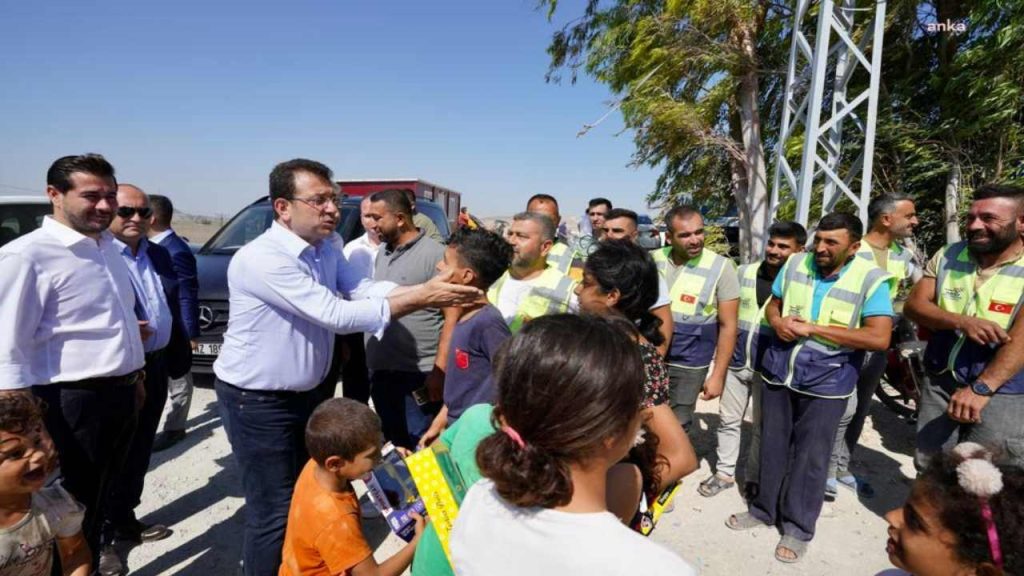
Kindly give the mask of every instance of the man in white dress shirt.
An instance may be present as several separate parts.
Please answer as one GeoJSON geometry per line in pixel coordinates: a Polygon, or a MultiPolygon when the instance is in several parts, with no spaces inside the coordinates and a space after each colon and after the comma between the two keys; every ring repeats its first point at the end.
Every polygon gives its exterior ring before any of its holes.
{"type": "Polygon", "coordinates": [[[144,355],[130,274],[108,229],[118,205],[114,168],[100,155],[64,156],[53,163],[47,172],[47,194],[53,205],[53,215],[45,218],[40,228],[0,248],[0,345],[0,391],[31,391],[48,403],[44,421],[58,451],[65,488],[87,508],[83,528],[95,559],[99,551],[100,520],[110,489],[127,452],[136,423],[136,411],[144,395],[142,372],[144,355]]]}
{"type": "Polygon", "coordinates": [[[416,286],[398,287],[391,283],[374,283],[344,260],[340,238],[335,232],[340,215],[338,194],[330,169],[318,162],[298,159],[276,165],[270,176],[270,196],[276,218],[269,229],[237,252],[228,268],[230,318],[221,352],[214,366],[215,388],[228,437],[240,469],[246,503],[246,523],[243,541],[243,566],[245,575],[277,575],[293,484],[308,458],[304,442],[304,428],[318,395],[316,391],[331,365],[334,335],[357,332],[381,333],[390,321],[420,308],[456,305],[480,298],[480,290],[449,284],[441,277],[416,286]]]}
{"type": "MultiPolygon", "coordinates": [[[[366,404],[370,397],[370,383],[366,357],[364,337],[360,332],[341,336],[343,348],[343,362],[341,370],[344,397],[354,399],[366,404]]],[[[372,279],[376,257],[382,245],[381,241],[375,230],[371,230],[373,221],[367,216],[370,206],[370,196],[365,196],[360,204],[360,217],[365,233],[344,246],[343,253],[348,262],[372,279]]]]}

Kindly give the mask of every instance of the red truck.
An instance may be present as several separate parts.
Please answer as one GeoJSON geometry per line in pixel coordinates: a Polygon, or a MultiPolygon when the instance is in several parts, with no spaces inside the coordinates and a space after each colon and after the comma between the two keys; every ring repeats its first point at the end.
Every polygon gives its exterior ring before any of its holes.
{"type": "Polygon", "coordinates": [[[458,218],[461,207],[461,193],[420,179],[374,179],[372,180],[343,180],[337,181],[343,194],[350,197],[361,197],[380,191],[393,188],[413,190],[416,197],[435,202],[443,209],[447,217],[451,230],[458,230],[458,218]]]}

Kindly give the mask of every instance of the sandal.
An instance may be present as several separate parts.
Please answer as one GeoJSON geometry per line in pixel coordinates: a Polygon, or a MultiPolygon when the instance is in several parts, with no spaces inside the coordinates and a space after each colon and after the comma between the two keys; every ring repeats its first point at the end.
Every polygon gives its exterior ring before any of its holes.
{"type": "Polygon", "coordinates": [[[867,499],[869,499],[875,496],[875,491],[869,483],[851,474],[838,478],[838,484],[855,491],[858,496],[867,499]]]}
{"type": "Polygon", "coordinates": [[[698,487],[698,492],[705,497],[713,497],[722,491],[730,488],[735,485],[735,481],[729,481],[725,480],[716,473],[711,476],[700,483],[698,487]]]}
{"type": "Polygon", "coordinates": [[[733,530],[740,531],[767,526],[767,524],[756,517],[749,512],[742,512],[730,516],[725,523],[727,527],[733,530]]]}
{"type": "Polygon", "coordinates": [[[775,551],[775,557],[778,561],[791,564],[799,562],[808,549],[809,542],[800,540],[790,535],[783,535],[775,551]],[[786,550],[792,553],[794,557],[785,556],[781,554],[781,550],[786,550]]]}

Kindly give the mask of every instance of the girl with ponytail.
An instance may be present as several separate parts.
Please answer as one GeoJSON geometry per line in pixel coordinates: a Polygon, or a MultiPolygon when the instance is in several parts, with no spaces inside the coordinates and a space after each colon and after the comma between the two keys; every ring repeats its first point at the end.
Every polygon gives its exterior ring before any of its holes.
{"type": "Polygon", "coordinates": [[[649,506],[641,505],[642,497],[652,504],[659,494],[698,468],[698,460],[689,439],[668,403],[669,382],[665,364],[655,347],[662,344],[663,337],[659,330],[661,321],[649,311],[658,298],[659,278],[655,263],[647,251],[629,241],[602,241],[586,261],[583,280],[577,289],[580,309],[588,313],[625,320],[631,326],[642,357],[644,376],[644,394],[641,406],[645,431],[644,440],[630,454],[627,462],[611,470],[609,501],[610,509],[626,522],[637,526],[639,509],[646,510],[649,506]]]}
{"type": "Polygon", "coordinates": [[[475,455],[482,479],[472,487],[463,502],[451,536],[452,563],[457,574],[467,576],[506,576],[528,574],[564,574],[615,575],[629,573],[672,576],[696,574],[680,557],[625,527],[607,508],[607,472],[628,454],[640,430],[644,372],[637,343],[613,321],[591,316],[553,315],[534,319],[503,345],[494,368],[498,399],[491,416],[495,432],[480,442],[475,455]]]}

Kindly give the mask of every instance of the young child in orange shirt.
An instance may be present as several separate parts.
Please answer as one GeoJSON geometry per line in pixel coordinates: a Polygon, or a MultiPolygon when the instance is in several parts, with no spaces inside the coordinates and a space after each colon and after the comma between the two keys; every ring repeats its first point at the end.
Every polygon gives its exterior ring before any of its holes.
{"type": "Polygon", "coordinates": [[[334,398],[324,402],[315,409],[306,425],[305,440],[311,459],[305,466],[296,483],[290,508],[279,576],[315,576],[338,575],[354,576],[401,575],[410,564],[425,523],[423,518],[413,513],[416,523],[414,540],[379,566],[363,534],[360,522],[360,507],[350,481],[366,476],[380,459],[383,439],[379,417],[364,404],[344,398],[334,398]]]}

